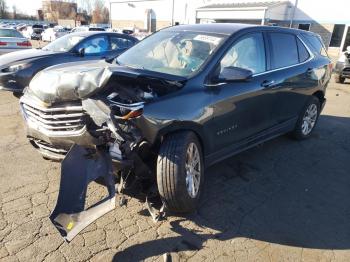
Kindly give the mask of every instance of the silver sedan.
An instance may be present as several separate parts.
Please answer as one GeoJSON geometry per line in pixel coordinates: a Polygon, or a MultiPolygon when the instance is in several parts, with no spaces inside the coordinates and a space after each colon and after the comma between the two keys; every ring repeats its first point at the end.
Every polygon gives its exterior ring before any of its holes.
{"type": "Polygon", "coordinates": [[[27,39],[20,33],[14,29],[4,28],[0,28],[0,55],[11,52],[26,49],[32,48],[30,41],[27,39]]]}

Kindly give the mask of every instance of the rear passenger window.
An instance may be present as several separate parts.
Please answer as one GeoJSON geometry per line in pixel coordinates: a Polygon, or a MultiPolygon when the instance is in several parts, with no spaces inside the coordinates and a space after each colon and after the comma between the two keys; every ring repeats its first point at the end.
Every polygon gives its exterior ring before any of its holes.
{"type": "Polygon", "coordinates": [[[294,65],[299,63],[299,58],[297,45],[296,38],[294,35],[286,33],[269,33],[271,48],[272,69],[275,69],[289,66],[294,65]]]}
{"type": "Polygon", "coordinates": [[[111,50],[115,50],[126,49],[132,46],[133,44],[133,42],[131,40],[123,38],[112,36],[111,38],[110,36],[111,44],[111,50]]]}
{"type": "Polygon", "coordinates": [[[301,63],[307,60],[308,58],[309,60],[310,55],[303,43],[301,42],[299,38],[297,38],[297,43],[299,55],[299,62],[301,63]]]}

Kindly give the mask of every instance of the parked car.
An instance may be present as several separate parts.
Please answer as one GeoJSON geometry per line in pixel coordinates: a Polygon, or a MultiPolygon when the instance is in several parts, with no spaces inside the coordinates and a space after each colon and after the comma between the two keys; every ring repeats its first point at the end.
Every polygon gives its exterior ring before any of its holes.
{"type": "Polygon", "coordinates": [[[325,104],[325,91],[331,76],[331,64],[319,36],[310,32],[286,28],[231,24],[184,25],[163,29],[145,39],[116,58],[115,63],[109,64],[102,61],[98,63],[84,62],[58,65],[42,71],[35,76],[20,102],[30,141],[46,158],[63,159],[60,195],[55,209],[50,217],[62,234],[69,240],[86,225],[113,208],[114,190],[113,174],[124,183],[134,174],[134,179],[147,179],[156,185],[163,203],[169,211],[189,212],[195,209],[203,189],[204,169],[235,154],[283,134],[290,133],[297,139],[305,139],[310,137],[316,125],[319,115],[325,104]],[[102,175],[110,193],[103,205],[88,215],[84,213],[85,220],[78,215],[77,203],[84,203],[80,192],[86,192],[87,184],[102,175]]]}
{"type": "Polygon", "coordinates": [[[62,27],[55,27],[53,28],[49,28],[45,29],[45,31],[41,34],[42,36],[42,40],[44,41],[51,42],[69,33],[70,32],[66,30],[62,27]]]}
{"type": "MultiPolygon", "coordinates": [[[[25,49],[29,49],[32,48],[31,43],[20,33],[14,29],[0,28],[0,55],[2,55],[8,53],[25,49]]],[[[1,62],[1,58],[0,56],[0,60],[1,62]]]]}
{"type": "Polygon", "coordinates": [[[7,54],[0,57],[0,90],[12,91],[17,94],[21,94],[24,88],[27,86],[34,75],[41,70],[50,66],[62,63],[78,61],[108,59],[116,56],[139,41],[136,38],[122,34],[101,32],[81,32],[66,35],[52,42],[41,49],[33,49],[7,54]]]}
{"type": "Polygon", "coordinates": [[[350,46],[348,46],[345,52],[342,52],[337,62],[336,63],[334,70],[335,79],[336,83],[344,83],[347,78],[350,78],[350,46]]]}
{"type": "Polygon", "coordinates": [[[31,40],[41,40],[42,38],[41,33],[45,30],[44,25],[38,24],[34,24],[36,25],[32,25],[32,29],[33,31],[31,35],[31,40]]]}
{"type": "Polygon", "coordinates": [[[81,26],[80,27],[76,27],[71,30],[72,34],[74,32],[80,32],[95,31],[107,31],[103,28],[99,27],[97,27],[81,26]]]}
{"type": "Polygon", "coordinates": [[[31,26],[27,26],[25,27],[21,30],[21,34],[26,38],[30,40],[33,33],[33,30],[31,26]]]}

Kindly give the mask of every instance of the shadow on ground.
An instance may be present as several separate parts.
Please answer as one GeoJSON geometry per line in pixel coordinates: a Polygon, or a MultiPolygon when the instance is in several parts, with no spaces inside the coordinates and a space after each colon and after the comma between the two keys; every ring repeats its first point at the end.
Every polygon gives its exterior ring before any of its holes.
{"type": "Polygon", "coordinates": [[[255,239],[271,243],[298,247],[324,249],[350,249],[350,243],[350,118],[346,118],[330,116],[321,116],[318,127],[311,139],[299,142],[283,137],[271,141],[231,158],[208,169],[206,173],[206,181],[203,198],[198,212],[183,218],[179,218],[170,222],[171,228],[178,236],[146,242],[129,247],[115,255],[114,261],[136,261],[170,252],[174,252],[200,249],[208,239],[226,240],[242,237],[255,239]],[[201,234],[182,225],[185,220],[190,220],[200,228],[210,228],[219,233],[201,234]]]}

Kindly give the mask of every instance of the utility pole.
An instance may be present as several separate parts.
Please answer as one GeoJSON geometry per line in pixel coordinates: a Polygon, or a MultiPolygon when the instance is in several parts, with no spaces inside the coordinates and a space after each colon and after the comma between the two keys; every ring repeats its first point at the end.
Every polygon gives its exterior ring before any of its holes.
{"type": "Polygon", "coordinates": [[[295,19],[295,13],[297,8],[298,2],[298,0],[295,0],[294,7],[292,13],[290,22],[290,26],[288,27],[292,28],[294,17],[295,19]]]}
{"type": "Polygon", "coordinates": [[[111,30],[112,28],[112,1],[110,0],[109,3],[109,19],[111,30]]]}
{"type": "Polygon", "coordinates": [[[175,0],[172,0],[172,7],[171,22],[172,27],[174,24],[174,8],[175,0]]]}

